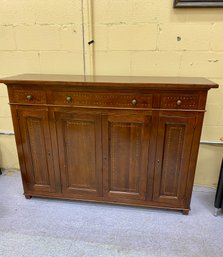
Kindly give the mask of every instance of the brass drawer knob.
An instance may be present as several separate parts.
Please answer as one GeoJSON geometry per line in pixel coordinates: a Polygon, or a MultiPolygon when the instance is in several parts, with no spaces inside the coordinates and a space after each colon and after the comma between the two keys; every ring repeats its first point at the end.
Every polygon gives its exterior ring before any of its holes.
{"type": "Polygon", "coordinates": [[[70,96],[69,95],[66,99],[66,100],[69,104],[72,100],[72,97],[70,96]]]}
{"type": "Polygon", "coordinates": [[[135,99],[132,100],[132,105],[136,106],[135,105],[137,104],[137,100],[135,99]]]}
{"type": "Polygon", "coordinates": [[[177,100],[177,104],[179,107],[182,103],[182,101],[181,100],[177,100]]]}
{"type": "Polygon", "coordinates": [[[33,98],[33,96],[32,95],[28,95],[26,96],[27,100],[32,100],[33,98]]]}

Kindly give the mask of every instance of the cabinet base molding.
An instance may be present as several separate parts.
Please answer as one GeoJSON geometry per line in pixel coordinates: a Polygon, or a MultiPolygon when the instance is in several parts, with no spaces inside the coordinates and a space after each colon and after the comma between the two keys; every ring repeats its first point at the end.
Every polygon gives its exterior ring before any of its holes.
{"type": "Polygon", "coordinates": [[[177,210],[182,211],[185,216],[189,213],[198,152],[208,90],[212,88],[217,88],[218,84],[202,78],[164,77],[125,77],[103,76],[88,76],[37,74],[24,74],[16,76],[0,79],[0,83],[6,84],[8,92],[25,197],[29,200],[32,196],[39,197],[109,203],[136,206],[177,210]]]}
{"type": "Polygon", "coordinates": [[[141,202],[132,203],[119,200],[116,201],[99,199],[88,199],[80,196],[76,198],[76,199],[70,196],[58,195],[48,195],[38,194],[34,193],[36,194],[31,195],[30,193],[29,198],[27,198],[25,194],[25,197],[26,199],[30,199],[34,197],[46,199],[50,199],[67,200],[77,202],[96,203],[106,204],[119,205],[129,206],[136,207],[140,207],[144,208],[153,209],[170,210],[181,211],[183,215],[188,215],[190,210],[191,209],[185,209],[182,207],[174,207],[170,205],[166,205],[162,203],[150,202],[145,203],[141,202]]]}

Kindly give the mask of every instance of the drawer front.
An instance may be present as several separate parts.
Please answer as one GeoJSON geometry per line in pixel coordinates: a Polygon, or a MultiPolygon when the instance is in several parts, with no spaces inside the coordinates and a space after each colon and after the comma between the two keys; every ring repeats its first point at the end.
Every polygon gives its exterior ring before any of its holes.
{"type": "Polygon", "coordinates": [[[85,92],[53,92],[51,100],[53,104],[57,105],[78,106],[106,107],[137,108],[152,108],[152,94],[140,95],[142,94],[133,94],[129,93],[125,94],[109,93],[85,92]]]}
{"type": "Polygon", "coordinates": [[[31,104],[42,104],[46,103],[46,95],[44,91],[32,90],[26,89],[28,90],[20,89],[17,89],[13,90],[12,94],[10,94],[12,97],[12,99],[10,99],[10,102],[20,103],[31,104]]]}
{"type": "Polygon", "coordinates": [[[187,94],[170,94],[168,95],[161,95],[161,101],[160,108],[169,109],[197,109],[199,100],[199,95],[187,94]]]}

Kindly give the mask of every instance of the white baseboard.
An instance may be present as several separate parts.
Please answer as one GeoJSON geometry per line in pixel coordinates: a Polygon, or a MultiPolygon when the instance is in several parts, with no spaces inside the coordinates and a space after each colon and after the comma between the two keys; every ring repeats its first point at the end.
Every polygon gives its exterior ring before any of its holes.
{"type": "Polygon", "coordinates": [[[216,192],[216,188],[205,186],[194,185],[193,187],[193,191],[198,192],[216,192]]]}

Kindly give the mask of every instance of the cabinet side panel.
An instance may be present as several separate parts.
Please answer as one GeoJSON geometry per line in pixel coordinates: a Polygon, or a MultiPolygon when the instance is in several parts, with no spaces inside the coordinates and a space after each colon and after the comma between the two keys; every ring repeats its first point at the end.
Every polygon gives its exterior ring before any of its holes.
{"type": "Polygon", "coordinates": [[[14,105],[13,107],[12,105],[10,106],[11,110],[13,123],[13,125],[15,133],[16,144],[18,155],[20,167],[22,179],[22,181],[25,195],[29,190],[28,177],[27,172],[25,160],[25,157],[22,145],[22,140],[21,133],[19,125],[19,119],[18,117],[16,108],[18,108],[14,105]]]}
{"type": "Polygon", "coordinates": [[[191,197],[193,188],[195,173],[197,161],[198,154],[200,143],[201,134],[203,121],[204,117],[204,113],[198,113],[197,116],[196,127],[193,139],[193,145],[192,145],[190,161],[189,172],[187,183],[187,195],[186,204],[187,208],[190,208],[191,197]]]}

